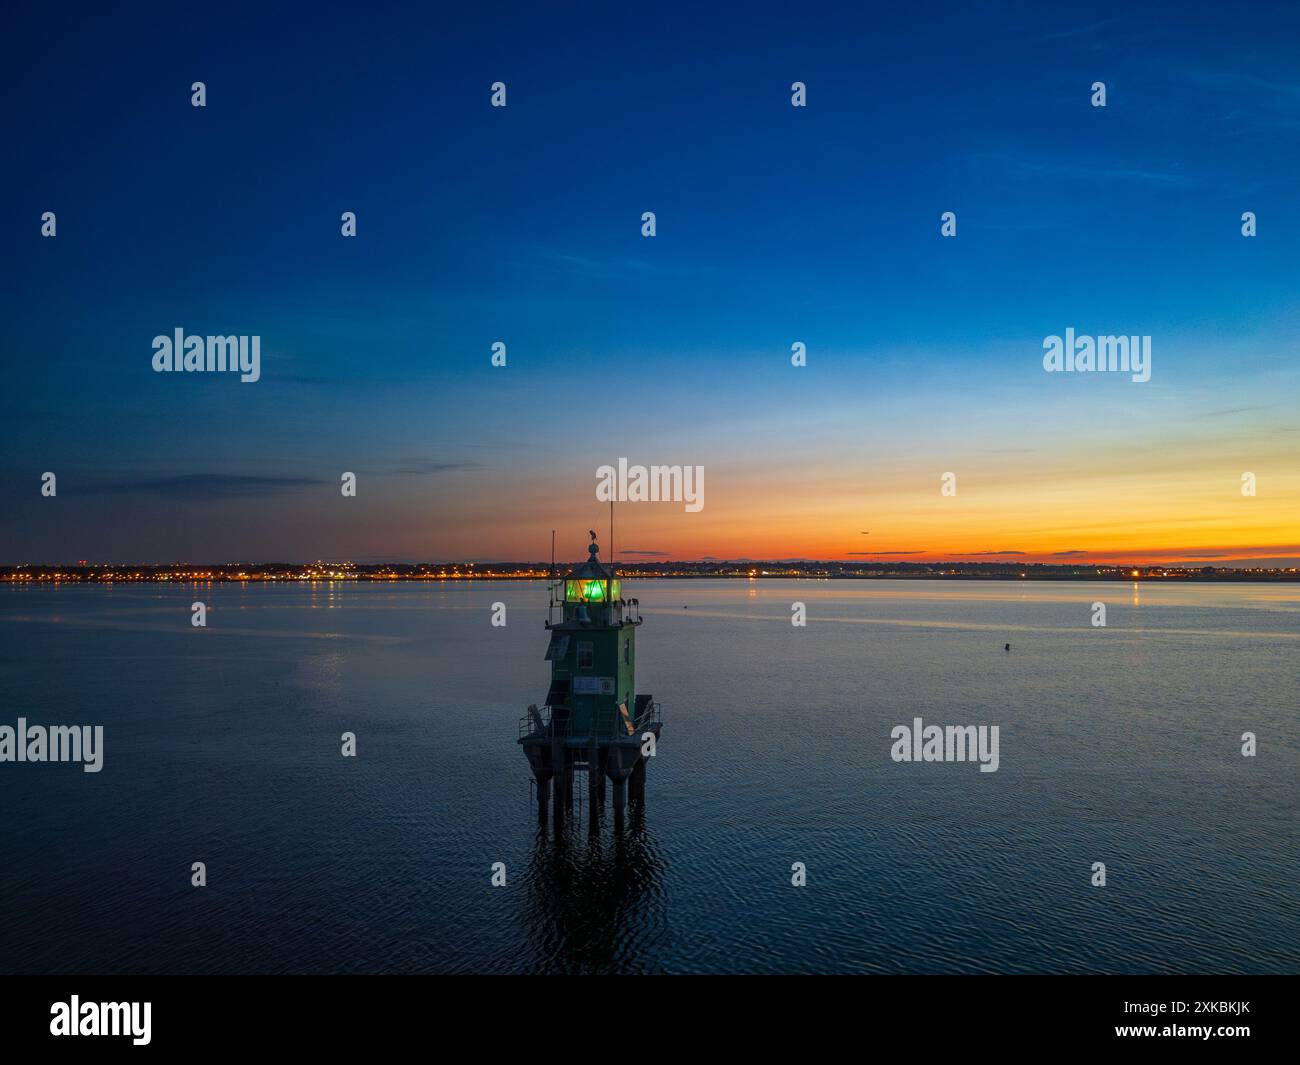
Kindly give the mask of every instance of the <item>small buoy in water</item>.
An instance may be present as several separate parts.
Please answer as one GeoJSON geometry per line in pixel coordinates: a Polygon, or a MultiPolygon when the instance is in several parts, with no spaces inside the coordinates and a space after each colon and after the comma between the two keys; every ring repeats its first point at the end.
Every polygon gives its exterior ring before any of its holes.
{"type": "Polygon", "coordinates": [[[1005,651],[1009,652],[1011,647],[1010,643],[1006,643],[1004,647],[1005,651]]]}

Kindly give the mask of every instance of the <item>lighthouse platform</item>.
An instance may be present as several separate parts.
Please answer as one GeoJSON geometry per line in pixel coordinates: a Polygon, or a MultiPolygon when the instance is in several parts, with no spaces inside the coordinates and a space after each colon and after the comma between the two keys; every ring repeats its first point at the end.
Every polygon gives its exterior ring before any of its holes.
{"type": "Polygon", "coordinates": [[[553,791],[555,820],[561,821],[572,812],[578,773],[587,773],[588,807],[594,816],[604,808],[607,780],[612,786],[612,805],[616,820],[622,816],[626,804],[644,804],[647,761],[657,747],[662,727],[661,711],[650,695],[637,695],[635,711],[619,722],[598,723],[580,733],[573,730],[573,720],[567,706],[530,706],[519,724],[519,740],[537,783],[539,821],[545,821],[553,791]]]}

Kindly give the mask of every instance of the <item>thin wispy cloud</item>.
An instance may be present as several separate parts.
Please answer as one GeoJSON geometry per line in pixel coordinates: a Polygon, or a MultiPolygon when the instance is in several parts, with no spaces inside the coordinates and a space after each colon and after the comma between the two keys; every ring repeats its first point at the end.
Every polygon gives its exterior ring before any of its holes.
{"type": "Polygon", "coordinates": [[[1010,176],[1027,179],[1040,178],[1073,180],[1091,183],[1127,182],[1169,187],[1191,187],[1202,183],[1201,178],[1196,178],[1178,169],[1162,170],[1116,164],[1033,159],[1005,152],[1001,153],[976,153],[971,156],[972,162],[992,164],[1010,176]]]}
{"type": "Polygon", "coordinates": [[[90,487],[85,490],[87,494],[112,495],[140,495],[183,500],[210,501],[243,497],[263,497],[326,484],[323,480],[312,478],[214,474],[186,474],[169,477],[132,479],[90,487]]]}
{"type": "Polygon", "coordinates": [[[580,254],[566,249],[527,245],[524,250],[525,256],[562,271],[585,277],[618,280],[635,280],[654,276],[677,277],[690,276],[712,272],[710,268],[697,263],[673,259],[660,260],[623,255],[580,254]]]}
{"type": "Polygon", "coordinates": [[[1077,27],[1044,33],[1041,39],[1045,41],[1060,40],[1093,36],[1125,21],[1122,16],[1115,16],[1077,27]]]}
{"type": "Polygon", "coordinates": [[[390,472],[397,474],[424,476],[463,471],[478,468],[476,463],[459,461],[451,462],[423,459],[407,460],[401,465],[394,467],[390,472]]]}
{"type": "Polygon", "coordinates": [[[851,556],[865,556],[869,557],[886,556],[902,556],[923,554],[927,552],[923,549],[920,550],[898,551],[878,551],[872,552],[856,551],[846,553],[851,556]]]}
{"type": "Polygon", "coordinates": [[[1243,407],[1226,408],[1204,412],[1200,417],[1216,417],[1262,410],[1269,408],[1262,406],[1241,406],[1243,407]]]}

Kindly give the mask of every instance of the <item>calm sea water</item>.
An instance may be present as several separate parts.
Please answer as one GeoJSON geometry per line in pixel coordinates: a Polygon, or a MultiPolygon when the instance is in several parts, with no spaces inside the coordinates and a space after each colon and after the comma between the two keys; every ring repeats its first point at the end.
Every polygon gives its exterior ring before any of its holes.
{"type": "Polygon", "coordinates": [[[94,775],[68,765],[0,764],[0,970],[7,972],[629,971],[858,972],[1294,972],[1300,969],[1300,727],[1300,586],[761,581],[628,581],[643,603],[638,688],[663,703],[664,737],[649,771],[645,817],[616,836],[609,817],[593,839],[582,816],[560,837],[535,825],[526,763],[515,742],[518,717],[546,694],[545,586],[539,583],[0,588],[0,720],[105,725],[105,769],[94,775]],[[918,716],[930,724],[998,724],[1001,768],[891,762],[889,730],[918,716]],[[208,629],[190,627],[189,604],[208,603],[208,629]],[[191,862],[207,862],[208,887],[190,887],[191,862]],[[1090,603],[1108,603],[1108,627],[1092,628],[1090,603]],[[342,732],[357,733],[358,758],[340,757],[342,732]],[[490,627],[492,602],[508,604],[508,626],[490,627]],[[1242,732],[1257,733],[1259,756],[1241,757],[1242,732]],[[789,624],[794,600],[808,605],[806,629],[789,624]],[[808,886],[791,887],[791,863],[806,863],[808,886]],[[491,863],[506,863],[507,886],[490,886],[491,863]],[[1094,861],[1107,864],[1107,887],[1090,886],[1094,861]]]}

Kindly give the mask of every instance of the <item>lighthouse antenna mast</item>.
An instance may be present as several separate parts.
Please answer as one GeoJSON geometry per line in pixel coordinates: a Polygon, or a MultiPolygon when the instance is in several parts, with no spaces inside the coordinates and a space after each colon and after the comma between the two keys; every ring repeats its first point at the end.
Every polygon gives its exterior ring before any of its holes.
{"type": "Polygon", "coordinates": [[[548,584],[549,593],[548,618],[548,624],[553,618],[553,611],[556,601],[555,550],[555,530],[552,530],[551,560],[548,584]]]}

